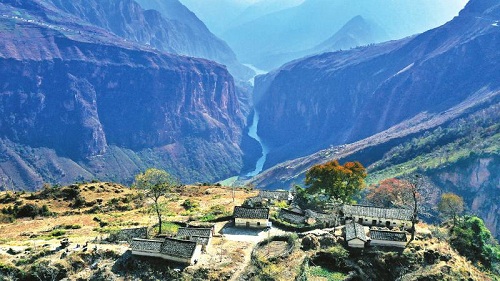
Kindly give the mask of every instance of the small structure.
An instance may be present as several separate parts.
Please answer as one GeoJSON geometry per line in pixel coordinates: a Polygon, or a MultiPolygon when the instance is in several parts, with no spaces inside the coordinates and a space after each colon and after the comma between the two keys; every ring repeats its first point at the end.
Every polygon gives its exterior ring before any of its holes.
{"type": "Polygon", "coordinates": [[[166,238],[163,240],[147,239],[133,238],[131,245],[132,254],[142,256],[156,257],[175,262],[190,264],[193,264],[200,258],[202,245],[193,241],[183,240],[172,238],[166,238]]]}
{"type": "Polygon", "coordinates": [[[309,220],[310,221],[314,221],[314,224],[321,224],[325,226],[326,227],[335,227],[339,225],[341,220],[340,221],[339,217],[337,213],[320,213],[309,209],[305,211],[306,216],[309,220]]]}
{"type": "Polygon", "coordinates": [[[293,199],[293,195],[288,191],[270,190],[260,190],[259,193],[258,197],[263,198],[261,199],[266,199],[271,202],[276,201],[286,201],[290,203],[293,199]]]}
{"type": "Polygon", "coordinates": [[[357,223],[369,226],[401,227],[407,229],[411,227],[411,220],[413,214],[411,210],[398,208],[382,208],[369,206],[355,205],[344,205],[342,209],[342,213],[345,220],[351,219],[357,223]]]}
{"type": "Polygon", "coordinates": [[[130,244],[133,239],[134,238],[141,238],[145,239],[148,238],[148,228],[146,227],[139,227],[141,228],[136,228],[122,229],[117,233],[110,235],[113,241],[126,241],[130,244]]]}
{"type": "Polygon", "coordinates": [[[281,220],[285,221],[292,224],[301,225],[305,223],[306,221],[306,217],[304,214],[296,212],[291,210],[285,209],[280,209],[278,216],[281,220]]]}
{"type": "Polygon", "coordinates": [[[266,228],[269,221],[269,208],[250,208],[239,206],[235,206],[233,214],[235,226],[240,227],[245,227],[266,228]]]}
{"type": "Polygon", "coordinates": [[[348,244],[349,247],[356,248],[364,248],[365,244],[368,240],[363,226],[353,221],[351,221],[345,225],[345,239],[348,244]]]}
{"type": "Polygon", "coordinates": [[[208,244],[209,244],[213,234],[213,228],[202,228],[186,227],[183,227],[179,228],[177,233],[176,238],[186,240],[193,241],[199,244],[201,244],[203,249],[205,249],[208,244]]]}
{"type": "Polygon", "coordinates": [[[407,237],[406,232],[400,231],[381,230],[375,229],[370,229],[369,235],[371,239],[370,244],[372,246],[388,246],[405,248],[407,243],[407,237]]]}

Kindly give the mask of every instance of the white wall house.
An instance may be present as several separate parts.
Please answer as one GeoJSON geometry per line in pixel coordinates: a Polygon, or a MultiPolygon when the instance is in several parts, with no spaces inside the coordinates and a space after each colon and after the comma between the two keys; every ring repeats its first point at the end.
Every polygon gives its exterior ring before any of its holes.
{"type": "Polygon", "coordinates": [[[167,260],[180,263],[193,264],[198,260],[201,254],[202,245],[192,241],[183,240],[171,238],[165,238],[164,240],[144,239],[134,238],[131,243],[131,249],[133,255],[145,256],[161,258],[167,260]]]}
{"type": "Polygon", "coordinates": [[[268,224],[269,220],[269,208],[248,208],[240,206],[236,206],[234,209],[233,215],[235,223],[235,226],[240,227],[264,228],[266,228],[268,224]]]}
{"type": "Polygon", "coordinates": [[[363,226],[353,221],[351,221],[345,224],[345,240],[348,244],[349,247],[356,248],[364,248],[367,241],[368,241],[368,237],[366,235],[365,230],[363,226]]]}
{"type": "Polygon", "coordinates": [[[407,243],[407,236],[406,232],[401,231],[379,230],[375,229],[371,229],[369,233],[370,239],[370,246],[383,246],[396,247],[405,248],[407,243]]]}
{"type": "Polygon", "coordinates": [[[389,228],[396,227],[408,229],[411,228],[412,211],[407,209],[393,208],[382,208],[369,206],[353,205],[344,205],[342,209],[342,213],[345,220],[352,220],[360,224],[368,226],[384,226],[389,228]]]}

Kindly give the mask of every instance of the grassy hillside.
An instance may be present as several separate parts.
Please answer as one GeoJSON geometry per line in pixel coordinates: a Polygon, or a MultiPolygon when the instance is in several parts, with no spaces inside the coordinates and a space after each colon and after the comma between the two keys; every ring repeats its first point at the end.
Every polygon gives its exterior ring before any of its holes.
{"type": "Polygon", "coordinates": [[[361,251],[349,250],[342,239],[342,229],[326,229],[315,234],[297,234],[274,228],[269,232],[238,231],[237,233],[220,235],[220,229],[230,225],[224,216],[229,214],[234,205],[239,205],[248,197],[255,196],[257,192],[249,189],[214,186],[187,186],[177,189],[167,201],[165,230],[167,235],[174,235],[182,221],[197,225],[221,217],[221,222],[215,223],[216,235],[196,265],[187,267],[152,258],[144,258],[131,255],[128,244],[110,239],[120,229],[141,226],[148,226],[154,236],[156,218],[148,212],[150,202],[144,200],[137,191],[114,183],[98,182],[58,186],[46,186],[43,190],[34,193],[16,192],[0,192],[0,208],[2,212],[0,226],[0,280],[60,280],[65,277],[71,280],[333,280],[343,280],[350,277],[356,280],[374,280],[380,277],[388,281],[402,276],[409,280],[490,280],[493,276],[479,269],[454,250],[448,243],[447,228],[418,224],[417,240],[404,250],[372,248],[361,251]],[[60,248],[61,238],[68,238],[71,243],[67,249],[60,248]],[[308,239],[317,240],[316,246],[306,246],[308,239]],[[24,208],[28,205],[37,207],[24,208]]]}

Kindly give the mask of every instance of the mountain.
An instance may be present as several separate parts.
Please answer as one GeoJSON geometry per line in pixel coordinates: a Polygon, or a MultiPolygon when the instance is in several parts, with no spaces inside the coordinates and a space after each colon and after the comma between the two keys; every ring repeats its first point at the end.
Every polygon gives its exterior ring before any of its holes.
{"type": "MultiPolygon", "coordinates": [[[[264,66],[267,61],[263,58],[272,54],[277,55],[284,53],[296,52],[311,49],[326,40],[334,34],[353,17],[359,15],[367,20],[375,22],[388,34],[390,39],[396,39],[422,32],[440,25],[451,19],[463,7],[467,0],[455,1],[436,1],[432,0],[414,1],[383,1],[383,5],[378,1],[361,0],[355,2],[347,0],[306,0],[301,5],[272,13],[234,27],[220,35],[231,47],[236,53],[240,60],[245,63],[250,63],[261,69],[270,69],[280,66],[275,65],[271,68],[264,66]]],[[[377,38],[379,42],[386,38],[377,38]]]]}
{"type": "MultiPolygon", "coordinates": [[[[166,169],[184,181],[212,181],[237,173],[241,167],[242,152],[239,146],[245,120],[239,108],[233,79],[225,67],[212,61],[165,53],[131,40],[127,40],[71,14],[63,12],[50,2],[37,0],[28,1],[9,0],[0,3],[0,73],[0,155],[0,176],[3,188],[34,189],[46,182],[61,184],[98,178],[129,182],[138,171],[154,166],[166,169]]],[[[80,7],[82,11],[93,6],[89,1],[80,7]]],[[[122,29],[135,34],[131,26],[122,29]]],[[[147,31],[137,32],[147,38],[147,31]]],[[[108,22],[99,18],[103,26],[108,22]]],[[[120,18],[123,10],[117,10],[120,18]]]]}
{"type": "Polygon", "coordinates": [[[343,49],[348,49],[354,47],[367,45],[371,43],[377,43],[381,41],[386,41],[389,37],[383,29],[374,22],[369,22],[361,16],[357,15],[350,20],[338,31],[332,36],[314,48],[315,53],[319,53],[329,51],[335,51],[343,49]]]}
{"type": "MultiPolygon", "coordinates": [[[[220,36],[231,27],[238,26],[242,24],[265,15],[301,4],[305,0],[218,0],[205,0],[201,1],[197,0],[182,0],[180,1],[191,10],[216,34],[220,36]]],[[[151,0],[155,1],[159,0],[151,0]]]]}
{"type": "Polygon", "coordinates": [[[65,12],[75,15],[85,21],[105,29],[121,37],[168,52],[194,57],[206,58],[226,65],[232,74],[236,77],[246,80],[252,77],[253,71],[239,63],[234,53],[225,42],[213,35],[197,17],[177,0],[159,1],[108,0],[104,1],[92,0],[88,1],[80,0],[75,1],[51,0],[54,5],[65,12]],[[143,5],[148,10],[144,10],[139,4],[143,5]]]}
{"type": "Polygon", "coordinates": [[[359,46],[363,46],[388,40],[390,38],[384,30],[376,23],[365,19],[362,16],[358,15],[351,19],[339,30],[329,38],[323,42],[312,48],[295,52],[274,53],[264,54],[259,61],[258,65],[266,69],[271,69],[282,65],[295,59],[331,51],[354,48],[359,46]]]}
{"type": "Polygon", "coordinates": [[[489,0],[472,0],[454,20],[438,28],[410,38],[342,52],[328,53],[293,62],[267,75],[258,77],[256,83],[257,109],[260,113],[259,134],[269,149],[267,170],[248,182],[260,188],[282,188],[303,182],[305,172],[313,165],[336,159],[342,162],[358,160],[369,169],[368,183],[374,183],[387,178],[419,173],[430,183],[432,196],[427,204],[431,208],[436,205],[440,195],[445,192],[452,192],[464,197],[468,212],[480,215],[494,234],[499,237],[500,229],[498,197],[500,154],[499,140],[500,136],[500,84],[497,78],[500,71],[498,64],[500,53],[496,47],[500,39],[500,3],[489,0]]]}
{"type": "Polygon", "coordinates": [[[498,59],[500,54],[497,47],[500,30],[496,25],[498,7],[492,2],[489,9],[477,13],[474,8],[478,1],[471,1],[458,17],[443,26],[413,37],[343,52],[326,53],[290,63],[266,75],[257,77],[255,87],[256,110],[260,112],[259,135],[270,150],[265,167],[270,167],[280,162],[310,154],[329,146],[350,143],[366,138],[424,113],[438,115],[459,104],[475,97],[497,92],[500,88],[498,59]]]}

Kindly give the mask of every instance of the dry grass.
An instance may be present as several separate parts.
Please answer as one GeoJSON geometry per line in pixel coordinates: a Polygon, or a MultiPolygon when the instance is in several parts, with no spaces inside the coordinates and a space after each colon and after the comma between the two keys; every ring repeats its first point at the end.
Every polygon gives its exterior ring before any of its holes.
{"type": "MultiPolygon", "coordinates": [[[[106,227],[121,228],[127,228],[137,226],[151,226],[157,222],[156,216],[148,212],[148,206],[151,202],[144,200],[146,204],[142,207],[137,207],[135,202],[124,203],[120,200],[127,198],[134,198],[138,196],[138,191],[121,185],[110,183],[90,183],[82,184],[77,187],[86,202],[102,200],[101,206],[109,206],[111,200],[119,200],[119,204],[127,206],[131,209],[123,211],[113,210],[102,213],[86,213],[93,207],[85,207],[74,209],[69,206],[71,202],[60,199],[29,199],[31,193],[20,194],[17,200],[23,202],[20,204],[33,203],[39,206],[47,205],[50,211],[57,214],[53,217],[38,217],[34,219],[28,218],[17,219],[12,223],[0,223],[0,244],[21,245],[34,239],[51,241],[47,235],[56,227],[62,225],[77,225],[82,228],[67,230],[65,236],[80,242],[103,235],[98,222],[93,219],[96,218],[108,224],[106,227]]],[[[217,205],[222,206],[227,213],[231,213],[234,206],[241,204],[246,198],[257,195],[257,191],[247,191],[241,188],[234,189],[235,199],[233,204],[232,188],[226,187],[204,186],[186,186],[177,190],[168,198],[168,212],[166,219],[172,221],[184,221],[203,216],[212,207],[217,205]],[[188,214],[181,205],[186,199],[198,202],[200,206],[188,214]]],[[[0,204],[0,209],[15,205],[12,203],[0,204]]],[[[4,196],[5,192],[0,192],[0,199],[4,196]]],[[[59,241],[58,237],[51,240],[59,241]]]]}

